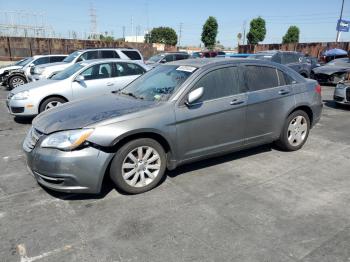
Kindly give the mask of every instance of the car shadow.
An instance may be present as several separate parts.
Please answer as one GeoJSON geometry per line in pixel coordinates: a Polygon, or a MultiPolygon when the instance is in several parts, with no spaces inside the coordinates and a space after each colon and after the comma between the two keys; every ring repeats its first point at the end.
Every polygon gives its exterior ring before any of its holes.
{"type": "MultiPolygon", "coordinates": [[[[195,162],[181,166],[176,169],[171,171],[167,171],[165,175],[160,182],[159,186],[166,181],[167,177],[173,178],[186,173],[189,172],[221,164],[231,161],[265,152],[273,151],[271,150],[275,148],[273,144],[268,144],[249,149],[248,149],[224,155],[195,162]]],[[[122,195],[130,195],[126,193],[119,190],[114,186],[113,182],[110,178],[108,173],[106,173],[102,186],[101,192],[97,194],[68,193],[59,192],[43,187],[42,188],[49,194],[53,197],[63,200],[75,201],[80,200],[102,199],[113,190],[115,190],[122,195]]]]}
{"type": "Polygon", "coordinates": [[[217,165],[236,160],[242,158],[262,153],[272,151],[272,150],[275,146],[272,144],[268,144],[264,145],[253,148],[235,152],[219,156],[212,158],[210,158],[196,162],[191,163],[181,166],[174,170],[170,171],[167,172],[167,176],[172,177],[170,178],[176,177],[185,173],[217,165]]]}
{"type": "Polygon", "coordinates": [[[333,100],[323,100],[324,105],[330,108],[338,110],[348,111],[350,110],[350,106],[346,105],[339,104],[337,103],[333,100]]]}
{"type": "Polygon", "coordinates": [[[15,122],[19,124],[32,124],[32,119],[33,121],[34,117],[25,117],[15,116],[14,119],[15,122]]]}

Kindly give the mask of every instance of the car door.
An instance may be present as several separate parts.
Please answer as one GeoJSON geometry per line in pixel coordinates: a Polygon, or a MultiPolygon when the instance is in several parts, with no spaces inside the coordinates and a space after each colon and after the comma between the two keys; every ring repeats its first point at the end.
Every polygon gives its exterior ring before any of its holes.
{"type": "Polygon", "coordinates": [[[111,91],[115,91],[119,90],[123,88],[135,79],[147,71],[139,65],[135,64],[136,63],[120,62],[115,62],[113,68],[113,77],[111,82],[113,83],[111,91]]]}
{"type": "Polygon", "coordinates": [[[247,113],[246,136],[246,144],[258,144],[273,140],[279,137],[283,125],[285,121],[285,117],[287,113],[295,104],[293,92],[293,85],[291,82],[287,83],[284,76],[286,74],[273,66],[249,64],[244,66],[245,67],[244,72],[245,79],[248,90],[247,113]]]}
{"type": "Polygon", "coordinates": [[[93,96],[98,95],[110,93],[111,89],[112,77],[112,63],[102,63],[100,64],[96,64],[89,67],[78,75],[85,77],[83,81],[73,81],[72,86],[73,98],[76,99],[84,98],[93,96]]]}
{"type": "Polygon", "coordinates": [[[192,86],[186,96],[175,110],[179,156],[182,160],[186,160],[237,148],[243,146],[246,115],[246,94],[241,80],[241,76],[239,67],[233,66],[216,68],[201,75],[192,86]],[[203,86],[204,91],[203,96],[193,104],[187,106],[184,101],[187,97],[188,93],[203,86]]]}

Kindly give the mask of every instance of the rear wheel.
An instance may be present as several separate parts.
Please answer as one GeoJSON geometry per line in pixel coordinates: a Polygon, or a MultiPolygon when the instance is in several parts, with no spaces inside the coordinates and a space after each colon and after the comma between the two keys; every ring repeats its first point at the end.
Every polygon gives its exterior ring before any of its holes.
{"type": "Polygon", "coordinates": [[[11,77],[8,82],[9,84],[9,88],[12,89],[21,85],[23,85],[28,82],[27,81],[23,76],[16,76],[18,75],[11,77]]]}
{"type": "Polygon", "coordinates": [[[110,176],[118,189],[130,194],[136,194],[145,192],[153,188],[158,185],[164,175],[166,167],[166,154],[162,146],[156,140],[145,138],[141,138],[129,142],[120,148],[112,161],[110,169],[110,176]]]}
{"type": "Polygon", "coordinates": [[[310,120],[306,112],[302,111],[301,109],[290,114],[287,119],[284,125],[280,138],[277,142],[277,145],[282,149],[286,151],[295,151],[300,149],[305,143],[307,139],[309,133],[310,127],[310,120]]]}
{"type": "Polygon", "coordinates": [[[64,99],[59,97],[51,97],[43,101],[41,105],[40,104],[39,113],[40,113],[47,110],[58,106],[66,102],[68,102],[64,99]]]}

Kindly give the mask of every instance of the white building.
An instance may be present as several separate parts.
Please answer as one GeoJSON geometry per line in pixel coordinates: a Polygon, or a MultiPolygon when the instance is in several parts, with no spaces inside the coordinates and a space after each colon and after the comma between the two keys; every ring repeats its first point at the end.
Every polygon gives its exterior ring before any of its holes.
{"type": "Polygon", "coordinates": [[[134,36],[125,36],[125,42],[133,42],[140,43],[144,43],[145,39],[145,36],[141,35],[137,36],[138,35],[134,36]]]}

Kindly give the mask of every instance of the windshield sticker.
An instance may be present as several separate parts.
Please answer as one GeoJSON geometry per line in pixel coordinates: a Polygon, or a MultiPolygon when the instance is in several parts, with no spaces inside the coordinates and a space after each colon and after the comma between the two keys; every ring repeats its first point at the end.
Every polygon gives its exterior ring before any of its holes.
{"type": "Polygon", "coordinates": [[[193,72],[197,69],[196,67],[188,66],[180,66],[175,70],[189,72],[191,73],[193,72]]]}

